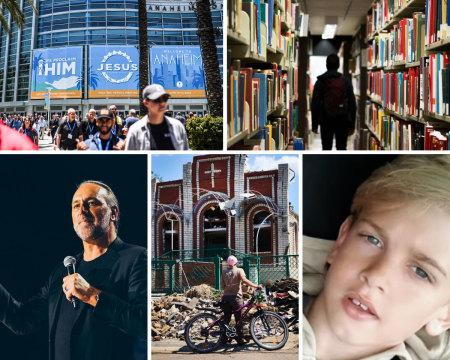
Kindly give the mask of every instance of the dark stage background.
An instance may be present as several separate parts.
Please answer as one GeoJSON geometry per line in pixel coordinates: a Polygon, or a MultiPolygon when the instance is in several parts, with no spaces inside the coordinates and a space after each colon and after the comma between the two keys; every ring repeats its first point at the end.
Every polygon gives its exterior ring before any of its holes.
{"type": "MultiPolygon", "coordinates": [[[[147,180],[147,155],[70,155],[40,155],[0,155],[0,170],[2,185],[0,228],[0,282],[12,295],[17,301],[24,302],[34,295],[44,284],[54,268],[68,255],[75,255],[83,251],[82,242],[74,231],[71,216],[71,201],[78,184],[85,180],[96,180],[104,182],[111,187],[118,198],[121,220],[118,233],[122,241],[147,247],[147,211],[148,207],[147,180]]],[[[21,336],[15,335],[0,322],[0,360],[48,360],[48,331],[44,330],[31,335],[21,336]]]]}

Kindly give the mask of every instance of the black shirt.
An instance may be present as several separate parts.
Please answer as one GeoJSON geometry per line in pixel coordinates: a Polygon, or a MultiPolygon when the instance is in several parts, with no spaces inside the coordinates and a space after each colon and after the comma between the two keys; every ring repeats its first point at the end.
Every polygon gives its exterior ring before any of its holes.
{"type": "Polygon", "coordinates": [[[85,140],[90,138],[89,135],[95,135],[99,130],[99,129],[96,124],[96,123],[95,119],[93,123],[92,123],[89,121],[83,120],[82,125],[82,127],[84,139],[85,140]]]}
{"type": "MultiPolygon", "coordinates": [[[[70,348],[71,338],[79,332],[86,322],[86,316],[90,314],[94,308],[90,305],[79,300],[79,309],[74,309],[72,302],[68,301],[64,293],[60,296],[63,296],[59,313],[58,321],[56,325],[55,340],[55,360],[70,360],[71,349],[70,348]],[[77,329],[73,328],[77,325],[77,329]]],[[[82,259],[79,266],[76,266],[76,272],[86,279],[91,271],[95,270],[95,269],[101,261],[105,254],[104,254],[91,261],[85,261],[82,259]]]]}
{"type": "Polygon", "coordinates": [[[113,143],[112,138],[109,145],[107,149],[106,148],[107,144],[110,139],[102,139],[100,138],[102,145],[102,149],[107,150],[114,150],[113,147],[113,143]]]}
{"type": "MultiPolygon", "coordinates": [[[[100,342],[103,336],[96,336],[95,332],[96,326],[95,321],[104,321],[98,319],[92,315],[94,308],[90,305],[79,301],[79,309],[74,309],[73,304],[66,299],[64,293],[61,293],[63,297],[59,313],[55,334],[55,360],[72,360],[71,355],[71,348],[70,346],[72,337],[76,336],[81,332],[87,331],[91,333],[91,340],[94,342],[100,342]]],[[[78,267],[76,265],[76,272],[82,276],[89,283],[89,275],[96,271],[104,260],[106,260],[105,253],[92,261],[87,262],[82,259],[78,267]]],[[[98,360],[108,359],[108,351],[104,351],[105,357],[98,360]]],[[[106,349],[109,347],[105,340],[105,344],[100,344],[106,349]]],[[[92,283],[91,285],[95,287],[92,283]]]]}
{"type": "Polygon", "coordinates": [[[169,128],[166,121],[163,121],[161,124],[155,125],[148,123],[147,124],[150,128],[151,136],[154,141],[151,142],[151,150],[175,150],[172,142],[170,133],[169,128]]]}
{"type": "Polygon", "coordinates": [[[64,121],[60,123],[60,125],[58,129],[58,134],[61,134],[61,145],[64,145],[63,148],[76,149],[76,139],[83,135],[82,132],[81,124],[75,120],[71,123],[70,122],[68,125],[68,121],[64,121]],[[69,138],[69,134],[72,134],[72,138],[70,140],[69,138]],[[69,124],[70,124],[70,130],[69,128],[69,124]]]}

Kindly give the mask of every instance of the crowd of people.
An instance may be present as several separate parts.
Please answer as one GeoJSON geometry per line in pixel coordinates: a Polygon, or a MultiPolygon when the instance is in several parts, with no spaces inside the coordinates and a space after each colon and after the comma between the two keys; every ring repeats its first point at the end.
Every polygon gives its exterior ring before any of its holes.
{"type": "Polygon", "coordinates": [[[47,121],[46,116],[40,116],[36,113],[34,116],[30,114],[25,117],[25,114],[17,115],[10,115],[4,114],[1,118],[1,122],[5,125],[17,131],[27,137],[37,146],[39,145],[39,139],[44,139],[44,135],[47,128],[47,121]]]}
{"type": "Polygon", "coordinates": [[[73,108],[67,110],[66,115],[54,114],[49,120],[45,116],[34,115],[3,115],[1,123],[9,129],[0,126],[0,150],[38,149],[39,139],[43,140],[45,135],[51,136],[54,151],[89,150],[189,150],[186,123],[188,119],[198,115],[192,112],[183,116],[179,111],[175,116],[171,111],[167,111],[167,102],[170,96],[161,85],[154,84],[146,87],[143,92],[143,103],[148,110],[148,115],[139,120],[136,115],[136,110],[131,109],[126,117],[117,115],[117,109],[115,105],[100,110],[90,109],[83,119],[79,118],[73,108]],[[17,138],[17,133],[24,136],[17,138]]]}

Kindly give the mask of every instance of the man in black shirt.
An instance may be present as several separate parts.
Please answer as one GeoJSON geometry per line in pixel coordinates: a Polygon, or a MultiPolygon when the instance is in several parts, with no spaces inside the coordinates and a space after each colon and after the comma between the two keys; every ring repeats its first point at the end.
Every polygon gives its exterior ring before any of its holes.
{"type": "Polygon", "coordinates": [[[116,135],[112,133],[112,126],[114,122],[114,115],[110,110],[106,109],[101,109],[97,118],[97,125],[100,131],[91,138],[83,142],[78,142],[77,147],[78,150],[125,150],[125,142],[116,135]]]}
{"type": "Polygon", "coordinates": [[[148,108],[148,115],[135,123],[127,135],[126,150],[189,150],[189,144],[184,126],[177,120],[164,115],[167,107],[167,102],[170,96],[160,84],[153,84],[146,87],[142,93],[143,99],[143,104],[148,108]]]}
{"type": "Polygon", "coordinates": [[[76,150],[77,146],[76,139],[83,142],[83,136],[82,132],[81,123],[79,123],[75,120],[76,116],[75,110],[71,107],[68,111],[68,121],[62,121],[58,129],[57,142],[57,146],[56,150],[76,150]]]}
{"type": "Polygon", "coordinates": [[[22,305],[16,300],[0,285],[0,321],[17,334],[24,335],[49,326],[49,344],[50,360],[125,360],[140,358],[141,354],[136,353],[137,345],[147,342],[147,250],[142,247],[124,243],[117,235],[120,217],[118,200],[109,186],[97,181],[86,181],[79,186],[72,199],[72,218],[74,229],[82,241],[84,252],[75,256],[76,273],[68,276],[65,266],[61,263],[55,268],[48,281],[38,294],[22,305]],[[77,308],[72,303],[73,297],[77,303],[77,308]]]}
{"type": "Polygon", "coordinates": [[[96,115],[96,111],[92,108],[89,112],[89,117],[86,119],[82,121],[82,128],[83,132],[84,140],[91,139],[93,138],[95,134],[99,131],[97,124],[96,115]]]}

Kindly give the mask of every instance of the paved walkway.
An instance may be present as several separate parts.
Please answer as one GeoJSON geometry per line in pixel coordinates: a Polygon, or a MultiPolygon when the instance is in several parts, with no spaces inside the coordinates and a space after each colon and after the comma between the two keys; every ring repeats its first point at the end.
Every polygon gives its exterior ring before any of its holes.
{"type": "Polygon", "coordinates": [[[51,136],[47,136],[48,130],[47,130],[44,136],[44,138],[42,141],[40,138],[39,143],[39,151],[53,151],[53,146],[51,136]]]}
{"type": "Polygon", "coordinates": [[[266,356],[277,357],[282,356],[283,359],[294,360],[299,360],[299,335],[291,332],[287,343],[282,349],[275,351],[267,351],[259,347],[250,338],[250,342],[244,346],[236,346],[236,342],[234,341],[230,344],[222,345],[214,353],[206,354],[199,354],[195,353],[186,345],[185,341],[177,340],[173,340],[151,341],[151,347],[152,359],[177,360],[187,356],[193,359],[199,357],[210,360],[223,359],[224,354],[229,357],[247,360],[252,360],[261,359],[260,356],[264,354],[266,356]]]}

